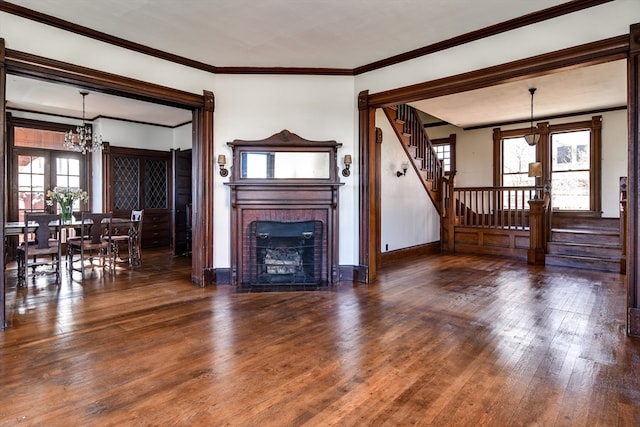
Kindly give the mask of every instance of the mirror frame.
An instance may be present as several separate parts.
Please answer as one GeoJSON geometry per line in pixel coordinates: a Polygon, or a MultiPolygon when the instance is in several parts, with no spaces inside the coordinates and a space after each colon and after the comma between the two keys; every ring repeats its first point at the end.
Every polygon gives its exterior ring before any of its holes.
{"type": "Polygon", "coordinates": [[[286,129],[263,140],[236,140],[227,143],[232,149],[231,182],[240,183],[334,183],[339,181],[337,158],[337,150],[343,145],[334,141],[313,141],[304,139],[286,129]],[[241,165],[243,154],[252,152],[267,153],[327,153],[329,160],[327,178],[277,178],[273,177],[259,178],[243,178],[241,165]]]}

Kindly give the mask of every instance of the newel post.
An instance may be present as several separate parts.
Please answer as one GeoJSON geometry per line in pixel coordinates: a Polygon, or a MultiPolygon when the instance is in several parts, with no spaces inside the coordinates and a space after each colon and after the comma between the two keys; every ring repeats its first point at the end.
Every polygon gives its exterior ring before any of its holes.
{"type": "Polygon", "coordinates": [[[545,265],[545,250],[544,246],[545,240],[545,228],[544,224],[545,210],[545,201],[542,199],[535,199],[533,200],[529,200],[530,212],[529,222],[530,232],[530,247],[527,254],[527,260],[529,264],[540,265],[545,265]]]}

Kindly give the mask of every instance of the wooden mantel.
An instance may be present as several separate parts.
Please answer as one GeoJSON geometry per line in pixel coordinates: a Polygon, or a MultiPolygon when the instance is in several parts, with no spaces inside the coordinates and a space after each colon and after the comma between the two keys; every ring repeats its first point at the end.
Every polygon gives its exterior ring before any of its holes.
{"type": "Polygon", "coordinates": [[[246,283],[248,275],[247,268],[249,255],[249,224],[254,221],[279,221],[284,222],[319,221],[323,222],[323,240],[322,279],[328,286],[338,281],[338,206],[340,181],[338,176],[337,151],[341,145],[335,141],[313,141],[304,139],[293,133],[284,130],[265,139],[256,141],[236,140],[227,144],[233,149],[232,160],[233,166],[228,184],[231,190],[231,228],[230,233],[231,283],[237,286],[246,283]],[[252,159],[265,162],[266,167],[256,174],[250,170],[252,159]],[[313,165],[296,168],[297,163],[304,164],[308,159],[313,165]]]}

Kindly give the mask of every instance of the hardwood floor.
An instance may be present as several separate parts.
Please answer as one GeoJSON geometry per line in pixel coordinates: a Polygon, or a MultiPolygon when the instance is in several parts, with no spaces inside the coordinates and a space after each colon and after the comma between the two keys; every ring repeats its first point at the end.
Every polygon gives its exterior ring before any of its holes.
{"type": "Polygon", "coordinates": [[[140,269],[118,271],[114,279],[96,274],[91,280],[69,282],[67,274],[60,287],[45,278],[23,289],[15,287],[15,271],[7,270],[7,307],[9,328],[0,333],[0,425],[75,426],[327,426],[408,426],[598,426],[640,426],[640,343],[624,336],[625,294],[623,275],[558,267],[536,267],[506,259],[459,255],[438,255],[406,261],[381,270],[377,282],[364,287],[343,283],[334,290],[313,292],[237,293],[229,285],[201,289],[190,285],[190,261],[164,252],[147,253],[140,269]]]}

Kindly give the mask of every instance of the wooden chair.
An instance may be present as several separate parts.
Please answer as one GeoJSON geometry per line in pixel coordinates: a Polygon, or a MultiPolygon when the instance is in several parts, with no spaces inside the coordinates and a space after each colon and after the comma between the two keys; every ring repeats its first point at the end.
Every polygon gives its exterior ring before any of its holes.
{"type": "MultiPolygon", "coordinates": [[[[67,257],[69,254],[70,249],[68,243],[68,242],[74,240],[78,240],[81,238],[81,234],[84,228],[82,227],[76,227],[67,229],[66,241],[67,243],[67,257]],[[72,232],[73,229],[73,234],[72,232]]],[[[81,221],[82,215],[85,211],[74,211],[72,214],[74,221],[81,221]]]]}
{"type": "Polygon", "coordinates": [[[92,269],[95,267],[94,260],[98,259],[103,270],[107,269],[113,271],[111,228],[110,224],[112,216],[110,213],[92,213],[84,212],[80,215],[83,229],[80,233],[80,238],[68,241],[68,259],[67,259],[69,274],[73,274],[73,271],[79,271],[84,278],[84,269],[87,262],[92,269]]]}
{"type": "Polygon", "coordinates": [[[56,278],[56,284],[60,284],[61,244],[61,238],[60,215],[53,214],[33,213],[25,213],[24,241],[16,249],[17,253],[18,275],[18,286],[23,286],[28,282],[29,272],[30,268],[34,279],[36,275],[47,274],[55,274],[56,278]],[[48,269],[37,271],[40,266],[50,267],[48,269]]]}
{"type": "Polygon", "coordinates": [[[131,266],[139,265],[141,261],[140,239],[142,230],[142,225],[144,210],[132,210],[130,218],[131,222],[127,228],[127,234],[112,234],[111,238],[112,242],[112,248],[115,263],[127,263],[131,266]],[[128,250],[126,259],[122,259],[120,256],[120,245],[126,243],[128,250]]]}

